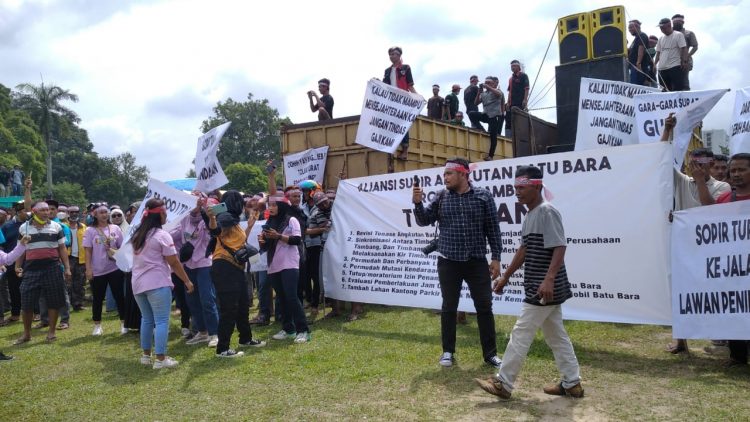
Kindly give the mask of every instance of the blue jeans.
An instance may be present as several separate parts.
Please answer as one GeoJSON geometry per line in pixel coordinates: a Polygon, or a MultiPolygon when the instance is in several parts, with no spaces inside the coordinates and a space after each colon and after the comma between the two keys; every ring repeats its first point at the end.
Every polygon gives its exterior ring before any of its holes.
{"type": "Polygon", "coordinates": [[[105,308],[106,312],[112,312],[116,310],[117,310],[117,306],[115,298],[109,286],[107,286],[105,299],[106,298],[105,308]]]}
{"type": "Polygon", "coordinates": [[[286,269],[279,272],[267,275],[272,284],[281,303],[281,311],[283,319],[283,328],[287,333],[300,332],[310,332],[302,305],[297,295],[297,287],[299,279],[299,269],[286,269]]]}
{"type": "Polygon", "coordinates": [[[209,335],[217,335],[218,329],[218,312],[216,302],[216,294],[214,285],[211,279],[210,271],[212,267],[205,267],[193,269],[185,267],[186,273],[194,285],[194,289],[193,293],[186,294],[187,301],[193,321],[193,329],[202,332],[207,331],[209,335]]]}
{"type": "Polygon", "coordinates": [[[172,293],[170,287],[163,287],[150,290],[134,295],[142,314],[140,333],[141,348],[145,351],[150,351],[152,348],[152,339],[155,340],[155,354],[160,355],[166,355],[169,325],[170,311],[172,299],[172,293]]]}
{"type": "MultiPolygon", "coordinates": [[[[271,316],[271,300],[272,296],[271,291],[272,287],[266,271],[261,271],[254,273],[257,275],[258,285],[258,299],[259,303],[258,307],[259,313],[269,321],[271,316]]],[[[276,309],[278,309],[278,303],[276,303],[276,309]]]]}

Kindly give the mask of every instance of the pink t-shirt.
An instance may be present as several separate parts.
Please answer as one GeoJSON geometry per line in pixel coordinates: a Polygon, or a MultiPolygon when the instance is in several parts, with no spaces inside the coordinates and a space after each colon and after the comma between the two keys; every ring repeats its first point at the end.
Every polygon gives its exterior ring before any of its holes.
{"type": "Polygon", "coordinates": [[[122,231],[118,226],[110,224],[108,227],[88,227],[85,232],[83,238],[83,248],[92,248],[92,252],[90,255],[93,275],[98,276],[108,274],[118,269],[115,261],[108,256],[107,251],[110,248],[118,249],[122,246],[123,236],[122,231]]]}
{"type": "MultiPolygon", "coordinates": [[[[271,274],[279,272],[285,269],[299,269],[299,262],[300,258],[298,245],[290,245],[278,239],[272,262],[268,265],[267,273],[271,274]]],[[[301,229],[298,220],[293,217],[289,219],[289,224],[282,234],[288,236],[301,236],[301,229]]]]}
{"type": "Polygon", "coordinates": [[[133,294],[138,294],[146,291],[164,287],[174,288],[171,278],[171,271],[170,267],[166,261],[165,257],[177,254],[171,235],[163,229],[154,229],[148,234],[142,250],[134,253],[132,273],[132,282],[133,294]]]}

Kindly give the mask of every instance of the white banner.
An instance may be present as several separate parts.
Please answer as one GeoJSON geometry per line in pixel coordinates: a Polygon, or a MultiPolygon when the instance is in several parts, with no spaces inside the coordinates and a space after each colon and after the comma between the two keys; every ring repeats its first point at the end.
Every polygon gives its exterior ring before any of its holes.
{"type": "MultiPolygon", "coordinates": [[[[259,249],[260,249],[258,238],[262,231],[262,226],[266,223],[265,219],[264,221],[257,221],[254,225],[245,243],[259,249]]],[[[265,252],[259,254],[249,260],[251,266],[250,271],[254,272],[267,271],[267,255],[265,252]]],[[[240,225],[244,231],[247,226],[247,222],[240,222],[240,225]]]]}
{"type": "Polygon", "coordinates": [[[129,240],[135,232],[140,224],[140,220],[145,208],[147,201],[153,197],[158,198],[163,200],[167,211],[167,222],[162,229],[169,231],[179,223],[181,219],[187,216],[191,210],[195,208],[197,203],[196,197],[174,188],[156,179],[150,179],[147,188],[147,192],[142,201],[138,209],[127,233],[124,233],[124,238],[123,245],[118,251],[115,256],[116,261],[119,268],[124,271],[130,271],[132,267],[132,262],[133,250],[129,240]]]}
{"type": "Polygon", "coordinates": [[[699,207],[675,212],[672,233],[672,266],[673,272],[672,293],[673,334],[676,338],[695,339],[750,339],[750,217],[750,201],[739,201],[733,203],[699,207]]]}
{"type": "Polygon", "coordinates": [[[659,91],[655,88],[621,82],[586,78],[581,78],[579,100],[578,120],[575,147],[576,151],[598,148],[637,144],[638,140],[635,124],[634,96],[641,94],[659,91]]]}
{"type": "Polygon", "coordinates": [[[420,95],[391,86],[375,79],[368,81],[361,115],[355,142],[376,150],[389,153],[395,152],[414,121],[426,103],[425,99],[420,95]]]}
{"type": "Polygon", "coordinates": [[[329,146],[325,146],[317,148],[310,149],[297,153],[287,155],[283,157],[286,186],[295,186],[299,183],[305,180],[313,180],[322,185],[329,146]]]}
{"type": "MultiPolygon", "coordinates": [[[[672,188],[671,147],[664,143],[657,143],[501,160],[475,164],[470,176],[474,186],[490,190],[495,198],[503,238],[502,269],[506,269],[520,243],[521,222],[527,208],[516,202],[513,185],[515,168],[520,165],[533,164],[543,169],[545,183],[555,194],[554,204],[561,212],[568,241],[565,263],[575,297],[566,302],[563,310],[567,319],[670,325],[671,321],[669,279],[669,230],[668,215],[672,205],[672,188]]],[[[335,223],[326,243],[323,266],[326,295],[339,300],[439,309],[441,301],[435,254],[425,257],[419,250],[434,237],[434,227],[417,227],[412,214],[411,191],[413,175],[419,176],[428,200],[432,200],[443,187],[443,168],[430,169],[344,180],[339,183],[332,219],[335,223]]],[[[518,315],[523,299],[523,271],[517,271],[502,296],[493,296],[495,314],[518,315]]],[[[466,289],[462,291],[459,310],[473,311],[473,304],[466,289]]]]}
{"type": "Polygon", "coordinates": [[[693,131],[702,121],[705,117],[728,90],[713,90],[713,95],[709,96],[697,101],[678,111],[676,115],[677,122],[674,129],[673,143],[674,167],[679,172],[682,168],[683,162],[693,135],[693,131]]]}
{"type": "Polygon", "coordinates": [[[195,171],[197,179],[195,189],[204,192],[210,192],[223,186],[229,182],[217,158],[216,153],[219,143],[224,134],[231,124],[231,122],[227,122],[210,130],[198,138],[197,148],[195,158],[195,171]]]}
{"type": "Polygon", "coordinates": [[[639,143],[660,142],[663,131],[664,122],[670,113],[678,114],[682,110],[697,103],[715,100],[709,109],[726,93],[726,89],[695,91],[661,92],[639,95],[634,98],[636,109],[637,135],[639,143]]]}
{"type": "Polygon", "coordinates": [[[738,153],[750,153],[750,86],[736,91],[735,106],[731,124],[729,132],[730,136],[730,142],[729,147],[731,156],[738,153]]]}

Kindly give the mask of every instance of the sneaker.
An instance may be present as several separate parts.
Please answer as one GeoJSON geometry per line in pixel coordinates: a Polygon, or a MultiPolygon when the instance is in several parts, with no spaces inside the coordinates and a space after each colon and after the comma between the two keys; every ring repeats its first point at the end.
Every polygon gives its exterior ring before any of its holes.
{"type": "Polygon", "coordinates": [[[244,343],[239,343],[239,346],[244,347],[254,347],[258,348],[266,346],[266,342],[255,339],[252,339],[244,343]]]}
{"type": "Polygon", "coordinates": [[[240,351],[236,351],[232,349],[229,349],[225,351],[220,353],[216,353],[216,357],[223,358],[235,358],[240,357],[244,355],[244,352],[240,351]]]}
{"type": "Polygon", "coordinates": [[[181,328],[181,335],[182,337],[186,337],[191,334],[191,330],[188,328],[181,328]]]}
{"type": "Polygon", "coordinates": [[[439,361],[439,364],[444,367],[450,367],[454,365],[455,359],[453,355],[453,353],[448,352],[444,352],[441,357],[439,361]]]}
{"type": "Polygon", "coordinates": [[[208,342],[210,338],[209,338],[208,334],[203,334],[199,333],[195,335],[190,339],[185,342],[185,344],[190,345],[195,345],[204,342],[208,342]]]}
{"type": "Polygon", "coordinates": [[[95,325],[95,326],[92,333],[93,336],[100,336],[103,334],[103,330],[101,325],[99,324],[97,325],[95,325]]]}
{"type": "Polygon", "coordinates": [[[213,348],[217,347],[218,343],[218,336],[216,335],[212,335],[214,336],[208,336],[208,347],[213,348]]]}
{"type": "Polygon", "coordinates": [[[567,395],[576,398],[580,398],[584,396],[584,391],[579,381],[579,383],[569,388],[564,388],[561,383],[553,385],[545,386],[543,390],[545,394],[563,396],[567,395]]]}
{"type": "Polygon", "coordinates": [[[149,355],[142,355],[140,359],[140,363],[143,365],[151,365],[152,363],[151,356],[149,355]]]}
{"type": "Polygon", "coordinates": [[[172,368],[177,366],[178,365],[178,361],[168,356],[166,356],[163,360],[155,359],[153,365],[153,369],[172,368]]]}
{"type": "Polygon", "coordinates": [[[10,355],[5,355],[4,353],[0,352],[0,361],[9,361],[14,359],[14,357],[10,355]]]}
{"type": "Polygon", "coordinates": [[[498,369],[499,369],[502,364],[502,360],[496,355],[493,356],[485,359],[485,363],[498,369]]]}
{"type": "Polygon", "coordinates": [[[123,335],[128,334],[129,331],[130,330],[123,325],[121,327],[120,334],[123,335]]]}
{"type": "Polygon", "coordinates": [[[309,342],[311,339],[311,334],[308,332],[301,332],[297,334],[295,339],[294,342],[300,344],[309,342]]]}
{"type": "Polygon", "coordinates": [[[481,389],[489,393],[504,399],[510,399],[511,395],[511,392],[505,389],[501,382],[499,382],[494,376],[489,378],[485,379],[474,378],[475,382],[479,385],[481,389]]]}
{"type": "Polygon", "coordinates": [[[287,333],[286,331],[282,330],[272,336],[273,339],[277,340],[294,339],[296,340],[297,333],[296,332],[292,333],[287,333]]]}

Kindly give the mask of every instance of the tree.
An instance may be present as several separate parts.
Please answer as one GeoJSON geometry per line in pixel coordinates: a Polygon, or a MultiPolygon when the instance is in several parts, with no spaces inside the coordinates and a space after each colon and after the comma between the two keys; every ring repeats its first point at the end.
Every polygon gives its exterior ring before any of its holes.
{"type": "MultiPolygon", "coordinates": [[[[55,194],[55,198],[58,202],[70,205],[76,205],[80,207],[85,207],[88,202],[83,188],[78,183],[61,182],[59,183],[55,183],[53,189],[55,194]]],[[[38,186],[40,187],[35,187],[32,193],[32,198],[38,199],[44,197],[46,193],[46,186],[38,186]]]]}
{"type": "Polygon", "coordinates": [[[10,168],[16,165],[20,165],[27,175],[31,173],[35,182],[41,179],[44,173],[44,167],[43,142],[36,129],[36,125],[25,111],[12,109],[11,90],[0,83],[0,164],[10,168]]]}
{"type": "Polygon", "coordinates": [[[226,175],[229,181],[227,189],[235,189],[247,193],[252,194],[266,190],[268,177],[263,171],[262,168],[256,165],[236,162],[231,164],[224,169],[226,175]]]}
{"type": "Polygon", "coordinates": [[[214,115],[203,121],[201,129],[204,133],[213,128],[228,121],[233,123],[224,135],[218,148],[217,155],[220,163],[242,163],[262,165],[269,159],[279,158],[280,149],[280,130],[282,126],[292,122],[287,118],[281,119],[277,110],[269,106],[268,99],[253,100],[253,94],[249,93],[247,102],[237,102],[230,98],[223,102],[219,102],[213,109],[214,115]]]}
{"type": "Polygon", "coordinates": [[[63,101],[78,101],[78,96],[55,85],[45,86],[43,82],[40,86],[25,83],[17,86],[20,93],[17,99],[18,107],[26,111],[35,121],[44,140],[47,150],[47,174],[48,196],[52,197],[52,145],[51,140],[54,135],[58,140],[62,133],[62,121],[76,123],[80,121],[76,113],[60,104],[63,101]]]}

